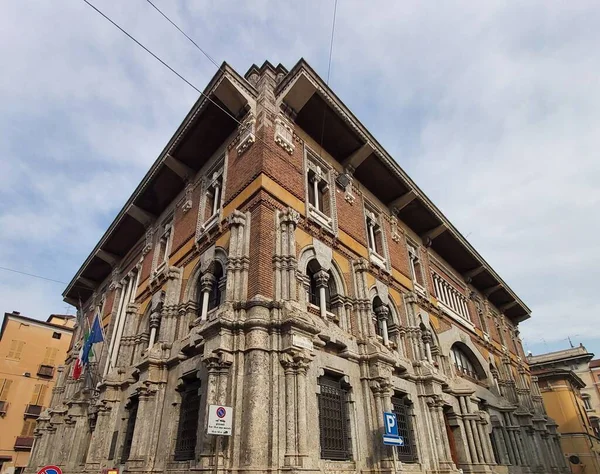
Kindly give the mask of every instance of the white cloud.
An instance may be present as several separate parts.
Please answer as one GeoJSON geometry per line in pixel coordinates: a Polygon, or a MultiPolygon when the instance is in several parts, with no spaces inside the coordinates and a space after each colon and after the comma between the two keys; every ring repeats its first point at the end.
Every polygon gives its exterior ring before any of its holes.
{"type": "MultiPolygon", "coordinates": [[[[599,309],[594,297],[600,259],[595,240],[600,224],[596,209],[600,201],[600,161],[596,156],[600,115],[600,65],[591,48],[600,38],[596,25],[600,7],[592,1],[571,5],[538,1],[525,4],[458,2],[436,3],[340,0],[330,83],[335,91],[532,309],[535,316],[521,327],[527,340],[558,340],[581,332],[600,341],[600,330],[591,317],[599,309]]],[[[7,158],[0,161],[0,263],[69,280],[198,96],[82,2],[65,1],[51,2],[8,2],[0,20],[0,54],[8,66],[0,77],[0,129],[0,153],[7,158]]],[[[291,4],[263,0],[259,2],[157,2],[219,62],[226,60],[243,73],[252,62],[282,62],[289,68],[303,55],[322,76],[326,76],[333,2],[298,2],[291,4]]],[[[99,0],[95,3],[202,89],[216,69],[143,0],[117,4],[99,0]]],[[[13,291],[23,283],[6,277],[0,281],[0,301],[14,309],[27,306],[39,317],[61,308],[55,292],[35,285],[35,297],[13,291]]]]}

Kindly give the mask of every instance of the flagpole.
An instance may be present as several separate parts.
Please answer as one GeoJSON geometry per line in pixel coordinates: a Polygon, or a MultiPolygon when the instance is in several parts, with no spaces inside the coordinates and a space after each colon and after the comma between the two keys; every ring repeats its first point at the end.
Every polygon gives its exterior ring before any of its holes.
{"type": "Polygon", "coordinates": [[[99,324],[102,336],[103,341],[102,342],[102,347],[101,352],[96,365],[96,370],[97,380],[94,387],[95,390],[97,386],[100,381],[101,377],[100,366],[106,345],[107,341],[105,332],[103,327],[101,315],[97,315],[99,316],[99,324]]]}

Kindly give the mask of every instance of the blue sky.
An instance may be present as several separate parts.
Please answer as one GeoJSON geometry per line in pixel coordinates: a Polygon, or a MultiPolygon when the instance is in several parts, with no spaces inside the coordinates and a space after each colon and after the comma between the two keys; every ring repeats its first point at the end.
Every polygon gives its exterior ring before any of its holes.
{"type": "MultiPolygon", "coordinates": [[[[600,230],[600,160],[597,155],[600,144],[600,61],[592,46],[600,43],[600,4],[590,1],[568,5],[563,2],[452,2],[434,3],[339,0],[330,85],[402,166],[531,308],[534,316],[520,327],[527,348],[536,353],[568,347],[567,336],[600,355],[600,305],[596,299],[600,260],[596,236],[600,230]]],[[[0,5],[0,104],[0,265],[68,282],[198,97],[194,92],[80,0],[24,0],[0,5]]],[[[219,62],[227,61],[241,73],[266,59],[290,67],[303,56],[322,76],[326,77],[333,1],[281,2],[266,0],[250,2],[207,1],[155,2],[219,62]]],[[[144,0],[121,2],[95,0],[95,4],[163,58],[201,89],[215,73],[215,67],[174,29],[144,0]]],[[[42,318],[68,309],[61,297],[63,285],[0,271],[0,309],[42,318]]]]}

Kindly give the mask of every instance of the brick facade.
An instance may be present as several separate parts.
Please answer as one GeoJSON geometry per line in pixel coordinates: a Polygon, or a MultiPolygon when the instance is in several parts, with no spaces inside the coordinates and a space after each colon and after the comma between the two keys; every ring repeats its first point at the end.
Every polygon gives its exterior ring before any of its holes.
{"type": "MultiPolygon", "coordinates": [[[[285,104],[287,70],[266,65],[252,68],[244,79],[230,75],[238,96],[248,100],[243,123],[184,186],[123,261],[135,262],[121,271],[117,267],[102,285],[116,289],[106,345],[98,364],[97,390],[66,376],[54,396],[52,409],[41,416],[30,471],[46,464],[58,464],[66,474],[95,472],[121,464],[127,472],[239,471],[382,472],[565,472],[564,460],[555,453],[556,430],[543,411],[529,403],[531,393],[524,387],[516,388],[515,373],[530,374],[519,343],[516,351],[507,332],[502,348],[491,312],[497,313],[499,329],[504,331],[510,318],[456,269],[450,274],[436,262],[449,266],[428,239],[413,232],[389,206],[355,178],[345,189],[338,181],[347,167],[324,149],[318,153],[318,164],[307,169],[306,149],[318,150],[317,142],[300,125],[306,119],[285,104]],[[205,433],[206,408],[213,403],[234,407],[233,436],[219,441],[205,433]],[[397,410],[407,446],[397,449],[382,446],[383,411],[397,410]],[[182,395],[191,380],[200,380],[196,435],[182,433],[180,423],[193,409],[182,395]],[[445,306],[436,297],[432,269],[465,299],[449,296],[445,306]],[[162,222],[170,214],[174,215],[167,258],[160,262],[162,222]],[[414,278],[407,243],[409,239],[416,247],[423,285],[414,278]],[[218,172],[222,172],[221,197],[216,206],[207,206],[218,172]],[[484,334],[473,300],[481,301],[491,339],[484,334]],[[365,202],[378,210],[377,223],[368,225],[365,202]],[[341,411],[328,419],[327,402],[341,411]],[[328,432],[325,426],[337,426],[343,416],[340,432],[328,432]],[[548,454],[543,458],[529,454],[536,449],[548,454]],[[464,315],[450,308],[466,308],[464,315]],[[221,158],[226,169],[217,170],[221,158]],[[66,442],[70,450],[57,449],[66,442]]],[[[81,341],[72,350],[64,372],[69,375],[81,341]]],[[[88,309],[98,305],[103,296],[96,293],[84,303],[88,309]]]]}

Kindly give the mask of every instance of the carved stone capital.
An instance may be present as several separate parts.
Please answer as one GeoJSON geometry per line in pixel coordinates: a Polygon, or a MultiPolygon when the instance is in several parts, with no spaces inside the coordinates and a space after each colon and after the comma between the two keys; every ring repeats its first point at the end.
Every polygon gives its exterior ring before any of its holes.
{"type": "Polygon", "coordinates": [[[323,287],[327,287],[327,286],[329,279],[329,274],[326,270],[322,270],[317,271],[314,275],[316,282],[316,286],[319,288],[323,287]]]}
{"type": "Polygon", "coordinates": [[[378,306],[374,309],[377,319],[381,321],[385,320],[386,321],[389,319],[390,311],[389,307],[386,305],[381,304],[383,305],[378,306]]]}
{"type": "Polygon", "coordinates": [[[200,282],[201,291],[204,292],[209,292],[212,290],[213,286],[216,282],[216,277],[210,273],[206,273],[201,277],[200,282]]]}

